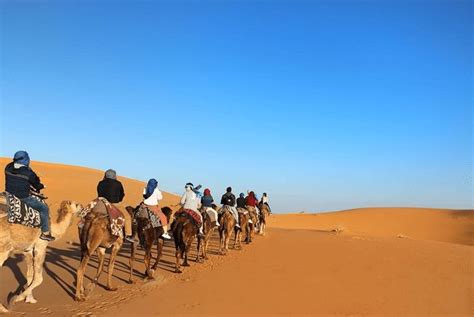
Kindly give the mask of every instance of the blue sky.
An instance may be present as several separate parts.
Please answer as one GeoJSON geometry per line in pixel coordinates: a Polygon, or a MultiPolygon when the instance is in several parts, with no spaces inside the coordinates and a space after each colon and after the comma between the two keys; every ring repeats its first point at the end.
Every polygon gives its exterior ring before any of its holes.
{"type": "Polygon", "coordinates": [[[18,148],[29,151],[32,159],[101,168],[115,168],[121,175],[145,180],[155,176],[164,190],[180,193],[188,180],[209,187],[219,197],[230,184],[237,193],[250,189],[269,193],[275,211],[320,211],[369,206],[413,206],[472,208],[473,142],[472,126],[473,10],[471,1],[158,1],[128,2],[96,1],[1,1],[1,156],[11,156],[18,148]]]}

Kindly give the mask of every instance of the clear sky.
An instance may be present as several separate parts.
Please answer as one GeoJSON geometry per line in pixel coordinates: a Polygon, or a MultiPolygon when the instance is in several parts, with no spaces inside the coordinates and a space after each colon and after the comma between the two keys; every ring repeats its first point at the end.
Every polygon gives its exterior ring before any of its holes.
{"type": "Polygon", "coordinates": [[[113,168],[121,175],[144,180],[155,176],[164,190],[181,193],[186,182],[201,183],[219,197],[230,184],[237,193],[252,188],[259,194],[267,191],[276,212],[332,210],[366,206],[413,206],[472,208],[473,144],[472,124],[473,118],[473,9],[471,1],[146,1],[2,1],[1,5],[1,156],[12,156],[17,149],[28,150],[33,160],[58,162],[102,169],[113,168]]]}

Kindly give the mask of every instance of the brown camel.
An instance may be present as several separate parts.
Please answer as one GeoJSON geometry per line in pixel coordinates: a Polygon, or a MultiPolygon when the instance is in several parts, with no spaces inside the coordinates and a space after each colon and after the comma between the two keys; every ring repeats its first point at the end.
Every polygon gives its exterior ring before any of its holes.
{"type": "Polygon", "coordinates": [[[188,259],[188,253],[190,249],[191,245],[198,233],[199,229],[194,223],[192,217],[185,212],[179,212],[175,214],[175,218],[171,226],[172,231],[175,244],[176,252],[176,262],[175,273],[182,273],[181,266],[189,266],[188,259]],[[184,261],[181,265],[181,262],[184,258],[184,261]]]}
{"type": "MultiPolygon", "coordinates": [[[[10,305],[23,300],[28,303],[36,303],[37,301],[33,295],[33,290],[41,284],[43,280],[43,266],[45,259],[48,242],[40,239],[40,229],[28,227],[18,224],[12,224],[7,221],[7,217],[5,216],[0,218],[0,267],[6,261],[10,254],[15,253],[21,253],[25,255],[27,265],[27,279],[26,288],[22,293],[10,299],[10,305]]],[[[70,201],[63,201],[58,209],[56,218],[50,221],[52,234],[57,239],[61,238],[72,223],[73,215],[79,212],[83,208],[80,204],[70,201]]],[[[0,210],[7,211],[6,199],[5,195],[0,195],[0,210]]],[[[8,310],[0,303],[0,312],[8,312],[8,310]]]]}
{"type": "Polygon", "coordinates": [[[84,218],[84,225],[80,231],[81,253],[81,261],[77,271],[76,289],[75,300],[80,301],[86,300],[86,296],[90,293],[97,284],[103,269],[106,249],[112,248],[107,270],[108,274],[106,289],[110,291],[117,291],[116,287],[112,286],[112,277],[117,253],[120,249],[123,243],[123,237],[112,235],[109,225],[109,218],[108,214],[95,212],[93,208],[84,218]],[[97,270],[96,275],[89,286],[87,294],[85,292],[83,282],[84,275],[89,261],[94,252],[96,252],[99,260],[99,264],[97,270]]]}
{"type": "MultiPolygon", "coordinates": [[[[145,280],[150,279],[154,279],[154,275],[161,257],[164,243],[164,239],[161,237],[164,232],[163,227],[159,227],[155,228],[151,227],[149,218],[136,217],[140,207],[140,205],[135,208],[128,206],[126,208],[127,212],[131,215],[131,219],[135,219],[136,227],[134,224],[134,231],[138,234],[139,238],[143,243],[145,250],[144,262],[145,266],[145,280]],[[151,266],[152,249],[155,242],[157,247],[157,252],[154,264],[151,266]]],[[[133,276],[136,248],[138,246],[134,243],[131,247],[129,283],[134,283],[133,276]]],[[[164,207],[160,209],[166,216],[169,222],[172,211],[169,207],[164,207]]]]}
{"type": "Polygon", "coordinates": [[[206,211],[207,207],[202,207],[201,209],[201,213],[203,217],[203,231],[204,235],[202,236],[198,236],[198,249],[196,262],[201,262],[201,253],[203,259],[206,260],[208,259],[207,252],[208,245],[211,237],[216,227],[216,222],[212,220],[208,213],[206,211]]]}
{"type": "Polygon", "coordinates": [[[229,241],[234,228],[236,224],[236,222],[230,210],[230,206],[224,205],[221,209],[219,220],[220,225],[219,229],[220,243],[219,250],[219,254],[223,255],[227,254],[229,245],[229,241]]]}
{"type": "Polygon", "coordinates": [[[259,205],[260,214],[259,217],[259,224],[260,222],[259,229],[259,234],[263,235],[264,237],[265,233],[266,225],[266,220],[268,217],[270,213],[269,206],[261,202],[259,205]]]}
{"type": "Polygon", "coordinates": [[[253,239],[254,234],[256,230],[259,226],[259,217],[257,213],[256,208],[251,206],[246,206],[246,210],[248,210],[250,220],[252,220],[252,223],[249,224],[249,228],[246,242],[249,243],[251,243],[253,239]]]}
{"type": "Polygon", "coordinates": [[[249,214],[246,210],[242,208],[238,208],[239,220],[239,222],[241,227],[240,229],[236,228],[234,229],[235,233],[235,236],[234,249],[238,249],[236,248],[242,249],[242,242],[241,244],[242,237],[244,237],[247,244],[250,242],[249,233],[250,235],[249,228],[249,214]]]}

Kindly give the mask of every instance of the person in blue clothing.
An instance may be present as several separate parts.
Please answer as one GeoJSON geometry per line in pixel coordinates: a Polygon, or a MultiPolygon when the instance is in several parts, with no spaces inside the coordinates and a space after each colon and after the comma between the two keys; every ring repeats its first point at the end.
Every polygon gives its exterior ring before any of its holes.
{"type": "Polygon", "coordinates": [[[50,232],[49,208],[46,204],[35,197],[31,193],[32,190],[39,193],[45,186],[41,183],[40,179],[34,171],[29,167],[30,161],[29,154],[25,151],[19,151],[14,154],[13,161],[5,166],[5,190],[18,198],[28,206],[38,211],[40,215],[41,227],[41,232],[40,239],[48,241],[54,241],[55,239],[50,232]]]}
{"type": "Polygon", "coordinates": [[[214,200],[212,196],[209,188],[204,189],[204,196],[202,196],[201,201],[202,208],[203,208],[205,212],[207,212],[213,221],[216,221],[216,226],[220,226],[218,219],[217,211],[212,207],[214,200]]]}

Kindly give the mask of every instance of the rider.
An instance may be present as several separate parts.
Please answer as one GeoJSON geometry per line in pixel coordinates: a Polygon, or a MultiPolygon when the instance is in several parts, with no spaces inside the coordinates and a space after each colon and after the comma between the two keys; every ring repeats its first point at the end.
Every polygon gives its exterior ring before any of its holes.
{"type": "Polygon", "coordinates": [[[222,196],[221,200],[221,204],[231,207],[229,208],[232,214],[236,221],[236,227],[240,228],[238,212],[235,206],[236,202],[236,200],[235,196],[232,192],[232,189],[233,188],[229,187],[226,189],[226,193],[222,196]]]}
{"type": "Polygon", "coordinates": [[[50,234],[49,211],[49,207],[43,202],[31,195],[31,188],[38,192],[45,187],[40,181],[40,179],[36,174],[29,166],[30,160],[28,153],[25,151],[19,151],[14,154],[13,162],[9,163],[5,168],[6,191],[20,199],[23,202],[30,207],[38,211],[40,215],[41,227],[41,232],[40,239],[48,241],[53,241],[56,239],[50,234]]]}
{"type": "MultiPolygon", "coordinates": [[[[103,197],[110,203],[114,205],[120,203],[123,199],[125,195],[123,187],[120,181],[117,180],[116,171],[112,169],[108,169],[105,173],[104,178],[98,184],[97,189],[98,197],[103,197]]],[[[131,217],[128,212],[122,212],[125,220],[125,239],[131,243],[136,242],[132,236],[132,221],[131,217]]]]}
{"type": "Polygon", "coordinates": [[[187,183],[185,186],[185,192],[182,197],[180,203],[182,205],[183,209],[187,209],[191,210],[195,212],[199,215],[201,221],[201,225],[199,228],[199,234],[203,236],[203,221],[201,213],[198,210],[200,206],[200,201],[198,197],[194,191],[194,185],[191,183],[187,183]]]}
{"type": "Polygon", "coordinates": [[[239,198],[237,198],[237,208],[245,208],[246,204],[244,193],[240,193],[239,198]]]}
{"type": "Polygon", "coordinates": [[[159,217],[163,228],[164,233],[161,235],[165,239],[171,239],[171,238],[168,232],[168,220],[167,218],[158,206],[159,205],[159,201],[163,199],[162,194],[158,187],[158,181],[152,178],[148,182],[146,187],[144,188],[143,193],[144,200],[143,202],[149,210],[151,210],[155,215],[159,217]]]}
{"type": "Polygon", "coordinates": [[[216,222],[216,226],[220,226],[218,219],[217,211],[214,209],[212,207],[214,201],[209,188],[206,188],[204,191],[204,195],[201,199],[201,203],[202,205],[208,213],[211,212],[214,216],[214,218],[216,222]]]}
{"type": "Polygon", "coordinates": [[[267,193],[263,193],[263,195],[260,201],[260,203],[264,204],[268,207],[269,213],[271,213],[271,209],[268,203],[269,201],[269,199],[267,193]]]}
{"type": "Polygon", "coordinates": [[[254,207],[256,208],[258,204],[258,201],[256,197],[255,198],[255,193],[252,191],[250,191],[248,195],[245,200],[246,200],[246,205],[249,206],[254,207]]]}

